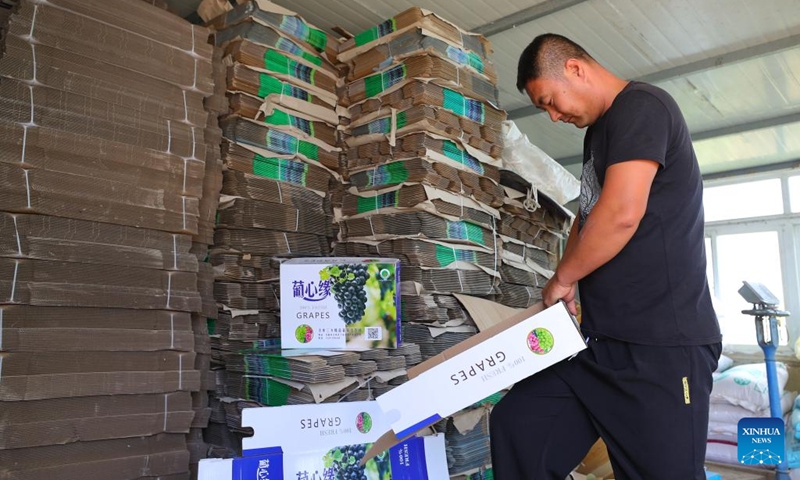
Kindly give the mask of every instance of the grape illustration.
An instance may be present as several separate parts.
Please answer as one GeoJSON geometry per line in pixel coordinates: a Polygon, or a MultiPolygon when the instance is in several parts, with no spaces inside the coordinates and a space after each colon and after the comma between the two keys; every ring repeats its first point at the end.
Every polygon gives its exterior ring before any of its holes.
{"type": "Polygon", "coordinates": [[[350,445],[336,448],[330,451],[327,456],[333,460],[334,476],[334,480],[367,480],[367,477],[364,466],[358,466],[366,451],[366,445],[350,445]]]}
{"type": "Polygon", "coordinates": [[[363,433],[367,433],[371,430],[372,426],[372,420],[370,415],[366,412],[363,412],[357,415],[356,422],[356,426],[359,432],[363,433]]]}
{"type": "Polygon", "coordinates": [[[554,343],[554,338],[551,332],[544,328],[537,328],[530,332],[527,338],[527,343],[530,350],[534,353],[540,355],[548,353],[552,350],[554,343]]]}
{"type": "Polygon", "coordinates": [[[295,331],[295,337],[299,343],[309,343],[313,338],[313,330],[311,326],[304,324],[297,327],[295,331]]]}
{"type": "Polygon", "coordinates": [[[326,267],[321,273],[321,279],[330,279],[331,289],[340,311],[339,316],[348,326],[361,320],[366,310],[367,294],[364,287],[369,277],[367,264],[345,264],[326,267]]]}

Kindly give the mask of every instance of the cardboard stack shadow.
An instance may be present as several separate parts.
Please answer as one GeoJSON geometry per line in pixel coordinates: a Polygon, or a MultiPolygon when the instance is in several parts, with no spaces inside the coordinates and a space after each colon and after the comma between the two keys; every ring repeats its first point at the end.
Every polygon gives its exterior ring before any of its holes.
{"type": "Polygon", "coordinates": [[[191,461],[186,439],[192,427],[201,428],[209,413],[200,389],[211,384],[202,374],[211,357],[202,314],[210,312],[210,266],[202,263],[204,245],[211,244],[221,169],[218,146],[220,133],[213,107],[225,101],[214,88],[211,46],[206,43],[208,32],[147,3],[115,0],[10,1],[0,3],[0,34],[6,47],[0,67],[0,215],[0,362],[0,408],[4,439],[0,448],[0,475],[4,478],[76,477],[131,478],[148,477],[189,478],[191,461]],[[9,19],[7,6],[13,3],[20,7],[9,19]]]}

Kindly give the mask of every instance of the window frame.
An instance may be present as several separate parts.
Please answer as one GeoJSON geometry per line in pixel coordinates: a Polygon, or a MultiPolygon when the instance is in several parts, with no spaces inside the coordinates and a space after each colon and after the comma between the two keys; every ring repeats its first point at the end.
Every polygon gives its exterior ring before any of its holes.
{"type": "MultiPolygon", "coordinates": [[[[709,279],[709,284],[713,286],[715,295],[719,295],[719,267],[717,255],[717,239],[720,235],[774,231],[778,234],[779,253],[782,273],[782,285],[785,298],[782,299],[785,309],[795,314],[786,318],[788,344],[778,348],[778,356],[795,356],[794,344],[800,335],[800,266],[800,212],[791,214],[791,201],[789,189],[789,177],[800,176],[800,168],[745,174],[716,179],[704,180],[704,189],[713,187],[744,183],[777,178],[781,180],[781,189],[783,204],[783,214],[708,222],[705,223],[705,237],[710,239],[712,251],[708,253],[707,261],[712,262],[713,279],[709,279]]],[[[723,351],[727,354],[760,354],[761,348],[756,345],[726,344],[723,351]]]]}

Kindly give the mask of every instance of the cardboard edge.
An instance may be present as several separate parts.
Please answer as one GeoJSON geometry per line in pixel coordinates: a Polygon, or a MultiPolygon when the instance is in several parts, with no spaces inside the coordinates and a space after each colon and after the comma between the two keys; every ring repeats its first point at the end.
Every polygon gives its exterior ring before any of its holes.
{"type": "Polygon", "coordinates": [[[425,458],[427,479],[444,479],[449,477],[449,472],[447,463],[446,448],[444,434],[440,433],[433,436],[426,436],[422,438],[425,446],[425,458]]]}
{"type": "Polygon", "coordinates": [[[467,350],[489,338],[526,319],[544,310],[544,304],[540,302],[536,304],[471,337],[420,364],[413,367],[408,370],[408,375],[409,379],[413,379],[428,370],[467,350]]]}
{"type": "Polygon", "coordinates": [[[367,461],[375,457],[382,452],[387,451],[392,447],[416,435],[413,433],[405,437],[399,438],[395,435],[394,431],[390,429],[389,431],[385,433],[377,440],[371,446],[360,461],[359,464],[361,466],[365,465],[367,461]]]}

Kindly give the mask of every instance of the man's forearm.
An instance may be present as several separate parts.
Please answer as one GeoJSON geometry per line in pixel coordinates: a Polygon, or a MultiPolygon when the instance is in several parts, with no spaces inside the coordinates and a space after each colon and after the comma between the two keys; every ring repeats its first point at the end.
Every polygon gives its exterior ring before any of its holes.
{"type": "Polygon", "coordinates": [[[574,227],[568,240],[564,255],[556,270],[555,276],[558,282],[564,284],[571,284],[580,280],[616,256],[629,241],[637,229],[639,220],[632,220],[599,203],[578,233],[574,227]]]}

